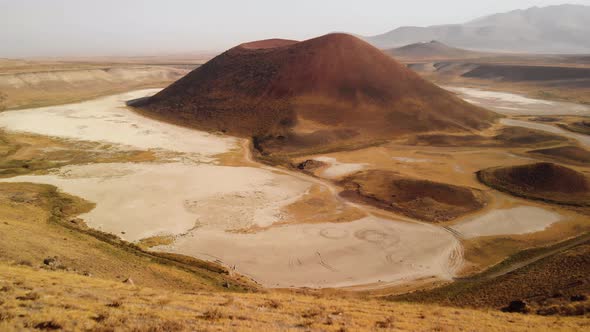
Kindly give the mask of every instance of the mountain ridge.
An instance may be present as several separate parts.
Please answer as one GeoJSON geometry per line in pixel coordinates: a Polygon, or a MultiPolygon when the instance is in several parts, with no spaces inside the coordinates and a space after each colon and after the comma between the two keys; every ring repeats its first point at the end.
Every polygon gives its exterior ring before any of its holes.
{"type": "Polygon", "coordinates": [[[558,5],[545,7],[535,7],[494,14],[475,19],[462,24],[455,24],[437,25],[425,27],[404,26],[379,35],[363,38],[377,47],[386,49],[424,41],[437,40],[455,47],[477,50],[490,51],[543,53],[590,53],[590,41],[587,37],[590,32],[590,6],[580,5],[558,5]]]}

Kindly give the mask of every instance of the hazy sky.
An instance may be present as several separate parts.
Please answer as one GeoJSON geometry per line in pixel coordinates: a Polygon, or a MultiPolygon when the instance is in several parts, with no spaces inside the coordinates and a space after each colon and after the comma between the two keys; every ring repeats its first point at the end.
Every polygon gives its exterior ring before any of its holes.
{"type": "Polygon", "coordinates": [[[277,37],[295,39],[303,39],[335,31],[343,31],[366,35],[376,35],[404,25],[424,26],[437,24],[460,23],[485,15],[535,6],[561,4],[565,2],[590,5],[590,0],[579,1],[571,0],[444,0],[286,0],[169,0],[0,0],[0,57],[119,55],[167,54],[208,50],[222,50],[244,41],[277,37]]]}

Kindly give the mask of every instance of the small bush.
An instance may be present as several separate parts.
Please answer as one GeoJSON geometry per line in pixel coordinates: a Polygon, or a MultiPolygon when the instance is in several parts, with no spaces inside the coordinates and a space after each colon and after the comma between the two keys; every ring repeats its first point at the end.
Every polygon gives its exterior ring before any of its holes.
{"type": "Polygon", "coordinates": [[[276,309],[280,308],[281,306],[280,302],[274,299],[271,299],[267,301],[264,306],[269,308],[276,309]]]}
{"type": "Polygon", "coordinates": [[[100,323],[104,321],[108,318],[108,315],[101,313],[102,314],[98,314],[95,316],[94,316],[90,318],[98,323],[100,323]]]}
{"type": "Polygon", "coordinates": [[[62,329],[62,326],[58,323],[52,320],[50,321],[40,322],[34,326],[35,329],[46,330],[57,330],[62,329]]]}
{"type": "Polygon", "coordinates": [[[0,312],[0,322],[5,321],[6,321],[10,320],[15,317],[11,314],[6,312],[0,312]]]}
{"type": "Polygon", "coordinates": [[[226,300],[224,302],[220,303],[220,306],[227,306],[232,305],[235,301],[234,297],[229,296],[225,298],[226,300]]]}
{"type": "Polygon", "coordinates": [[[174,321],[165,321],[155,326],[151,327],[146,331],[151,332],[159,332],[178,331],[185,330],[185,326],[182,323],[174,321]]]}
{"type": "Polygon", "coordinates": [[[314,318],[321,315],[323,311],[319,309],[315,308],[311,308],[306,310],[301,314],[301,317],[306,318],[314,318]]]}
{"type": "Polygon", "coordinates": [[[16,297],[17,300],[26,301],[34,301],[39,299],[41,297],[35,292],[30,292],[25,295],[16,297]]]}
{"type": "Polygon", "coordinates": [[[206,310],[208,311],[204,312],[202,317],[203,319],[212,321],[219,320],[223,318],[223,313],[217,308],[213,308],[215,309],[206,310]]]}
{"type": "Polygon", "coordinates": [[[375,323],[375,327],[377,328],[384,329],[389,329],[393,328],[393,319],[390,317],[389,317],[382,321],[378,321],[375,323]]]}
{"type": "Polygon", "coordinates": [[[26,260],[22,260],[17,263],[18,265],[32,267],[33,265],[30,261],[26,260]]]}
{"type": "Polygon", "coordinates": [[[123,304],[120,300],[116,300],[112,302],[107,304],[106,306],[109,307],[114,308],[118,308],[122,306],[123,304]]]}

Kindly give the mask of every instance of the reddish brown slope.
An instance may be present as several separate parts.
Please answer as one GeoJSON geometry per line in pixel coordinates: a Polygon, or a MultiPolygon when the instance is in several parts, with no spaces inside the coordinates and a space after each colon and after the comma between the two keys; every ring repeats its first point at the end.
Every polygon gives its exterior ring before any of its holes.
{"type": "Polygon", "coordinates": [[[493,168],[482,170],[477,173],[479,180],[490,187],[521,197],[543,201],[551,203],[568,205],[587,208],[590,207],[590,180],[584,173],[559,165],[551,163],[538,163],[526,165],[493,168]]]}
{"type": "Polygon", "coordinates": [[[332,34],[302,42],[272,40],[244,44],[231,49],[202,66],[147,101],[144,107],[147,111],[162,118],[208,130],[218,130],[241,136],[256,136],[275,145],[296,147],[326,145],[343,141],[361,141],[394,137],[401,134],[438,130],[464,131],[486,127],[497,115],[466,103],[423,79],[379,50],[353,36],[342,34],[332,34]]]}

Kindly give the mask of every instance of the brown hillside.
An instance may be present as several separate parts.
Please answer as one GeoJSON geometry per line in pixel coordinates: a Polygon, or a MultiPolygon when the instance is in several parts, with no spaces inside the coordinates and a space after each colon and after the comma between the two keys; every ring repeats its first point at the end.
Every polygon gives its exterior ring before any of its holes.
{"type": "Polygon", "coordinates": [[[578,206],[590,206],[590,181],[584,174],[566,167],[550,163],[538,163],[519,166],[488,169],[478,172],[479,179],[485,184],[497,189],[519,196],[534,199],[543,200],[548,202],[562,204],[578,206]]]}
{"type": "Polygon", "coordinates": [[[543,156],[547,158],[551,158],[556,160],[575,164],[586,165],[590,165],[590,151],[584,149],[577,146],[562,146],[554,148],[542,149],[531,151],[529,153],[543,156]]]}
{"type": "Polygon", "coordinates": [[[532,129],[520,127],[504,127],[497,132],[495,136],[486,136],[473,134],[465,135],[443,134],[423,134],[412,137],[407,140],[405,144],[427,146],[453,147],[468,146],[493,147],[509,147],[534,146],[561,143],[566,143],[567,139],[558,135],[532,129]]]}
{"type": "Polygon", "coordinates": [[[435,41],[410,44],[402,47],[386,50],[385,52],[397,58],[414,59],[462,59],[480,57],[487,55],[484,53],[466,50],[449,46],[443,43],[435,41]]]}
{"type": "Polygon", "coordinates": [[[423,79],[379,50],[357,38],[346,34],[331,34],[302,42],[271,40],[244,44],[231,49],[202,66],[145,102],[142,107],[150,114],[160,118],[206,130],[227,132],[234,135],[264,138],[258,142],[279,142],[281,146],[316,146],[345,141],[362,141],[394,137],[401,134],[439,130],[462,131],[485,128],[498,116],[494,113],[471,105],[423,79]]]}
{"type": "MultiPolygon", "coordinates": [[[[590,293],[590,283],[587,277],[590,272],[590,241],[542,259],[523,268],[497,277],[491,277],[485,273],[472,278],[464,279],[440,288],[392,297],[392,299],[415,302],[497,309],[506,307],[511,301],[520,300],[527,303],[527,312],[543,315],[551,315],[590,316],[590,301],[588,297],[590,293]]],[[[523,258],[529,252],[540,252],[554,249],[554,247],[533,249],[523,252],[523,258]]],[[[489,274],[494,274],[493,267],[489,274]]]]}
{"type": "Polygon", "coordinates": [[[476,211],[484,207],[485,203],[485,198],[482,192],[474,189],[425,180],[402,177],[395,172],[380,170],[369,170],[356,173],[339,182],[345,189],[341,194],[341,196],[373,205],[380,208],[396,212],[410,217],[432,222],[438,222],[452,220],[462,215],[476,211]]]}

